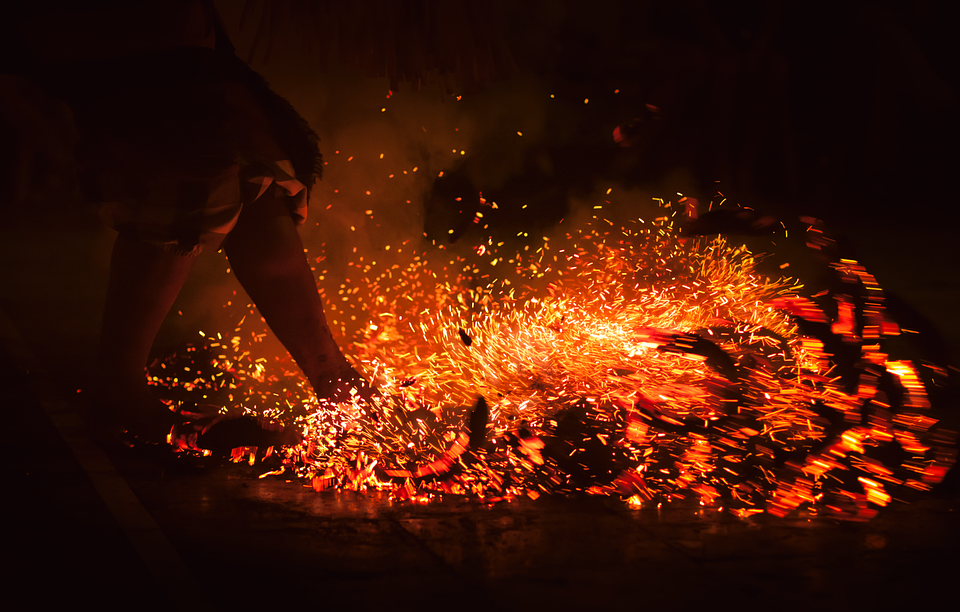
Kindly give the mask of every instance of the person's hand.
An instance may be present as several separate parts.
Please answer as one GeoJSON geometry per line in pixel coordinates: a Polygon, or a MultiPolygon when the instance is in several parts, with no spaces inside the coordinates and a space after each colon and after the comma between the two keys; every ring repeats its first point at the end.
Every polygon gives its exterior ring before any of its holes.
{"type": "Polygon", "coordinates": [[[368,401],[375,396],[379,395],[376,389],[358,372],[349,365],[335,373],[311,379],[311,383],[318,400],[334,403],[342,403],[351,401],[357,398],[368,401]]]}

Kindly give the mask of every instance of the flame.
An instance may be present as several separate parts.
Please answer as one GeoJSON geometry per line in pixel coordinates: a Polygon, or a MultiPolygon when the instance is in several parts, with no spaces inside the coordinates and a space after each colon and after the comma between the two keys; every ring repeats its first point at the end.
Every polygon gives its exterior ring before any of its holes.
{"type": "MultiPolygon", "coordinates": [[[[866,520],[894,499],[887,488],[926,490],[941,481],[956,459],[956,434],[942,429],[933,415],[918,366],[886,358],[879,341],[900,331],[883,311],[883,294],[873,277],[851,259],[833,266],[851,292],[832,296],[839,315],[831,319],[816,300],[799,295],[802,285],[787,278],[770,279],[758,274],[754,254],[721,238],[682,238],[669,213],[650,223],[638,220],[621,229],[601,218],[532,250],[502,253],[492,239],[470,250],[469,259],[443,253],[410,252],[406,266],[395,265],[374,277],[374,263],[363,264],[363,279],[342,288],[341,313],[346,302],[368,322],[352,340],[355,365],[376,384],[383,396],[336,405],[317,401],[291,366],[278,358],[256,357],[261,334],[239,323],[231,339],[206,334],[206,344],[151,368],[151,384],[228,398],[237,408],[294,423],[303,430],[304,443],[278,451],[286,468],[312,483],[313,489],[388,490],[395,498],[422,502],[448,495],[471,495],[491,502],[575,491],[619,496],[634,508],[654,499],[669,500],[690,496],[744,518],[763,510],[780,517],[801,507],[853,520],[866,520]],[[481,395],[490,413],[476,425],[469,409],[481,395]],[[844,370],[836,345],[856,354],[844,370]],[[905,456],[894,460],[883,454],[894,445],[905,456]]],[[[235,460],[254,459],[256,448],[235,450],[235,460]]],[[[811,227],[812,243],[814,247],[827,239],[811,227]]]]}

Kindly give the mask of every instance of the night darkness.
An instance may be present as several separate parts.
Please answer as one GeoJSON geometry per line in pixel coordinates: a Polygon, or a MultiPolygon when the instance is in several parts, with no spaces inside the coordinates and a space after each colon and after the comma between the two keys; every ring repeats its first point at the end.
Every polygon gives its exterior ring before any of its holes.
{"type": "MultiPolygon", "coordinates": [[[[957,39],[944,2],[776,1],[523,0],[493,3],[491,35],[514,63],[478,83],[453,75],[400,84],[361,68],[310,38],[330,35],[336,24],[259,21],[261,1],[241,25],[244,0],[215,1],[235,48],[318,132],[324,163],[323,178],[311,191],[309,219],[299,232],[326,297],[349,283],[356,257],[402,263],[398,249],[466,254],[490,237],[516,249],[560,233],[602,204],[612,220],[655,215],[654,197],[747,207],[796,227],[800,216],[822,218],[844,255],[861,261],[888,294],[890,312],[921,339],[901,344],[908,358],[950,364],[954,403],[960,350],[960,304],[955,233],[960,96],[957,39]],[[483,222],[475,221],[483,197],[483,222]]],[[[866,580],[879,587],[894,583],[902,569],[910,585],[952,580],[957,561],[945,546],[957,540],[954,493],[944,506],[917,505],[869,525],[767,526],[761,542],[750,528],[660,517],[624,540],[607,506],[564,506],[514,508],[431,510],[404,514],[377,501],[312,496],[312,490],[278,493],[264,481],[208,477],[178,499],[169,474],[134,463],[125,476],[164,529],[191,571],[212,559],[223,567],[247,552],[230,529],[252,535],[250,549],[301,566],[299,570],[258,569],[278,587],[257,592],[231,570],[210,570],[221,586],[200,588],[231,605],[299,601],[292,593],[314,577],[335,603],[351,603],[345,592],[380,585],[359,599],[383,606],[412,604],[398,595],[413,585],[487,609],[507,609],[544,601],[557,608],[639,602],[623,592],[635,577],[618,568],[591,575],[593,558],[615,567],[651,569],[676,593],[685,589],[677,575],[696,575],[717,594],[733,583],[773,598],[780,590],[776,571],[809,596],[803,605],[859,601],[850,584],[866,580]],[[693,544],[703,529],[738,554],[711,556],[693,544]],[[550,565],[553,557],[567,560],[580,574],[550,565]],[[784,568],[763,568],[769,548],[784,568]],[[566,543],[570,533],[582,533],[592,544],[566,543]],[[909,534],[902,524],[930,525],[909,534]],[[276,523],[278,539],[262,524],[276,523]]],[[[75,393],[87,383],[104,302],[111,246],[116,236],[81,199],[72,150],[78,138],[69,109],[28,76],[3,74],[0,88],[0,310],[55,380],[55,388],[75,393]]],[[[65,573],[82,564],[86,550],[103,544],[122,599],[156,588],[164,573],[121,562],[136,555],[117,527],[63,443],[56,443],[43,463],[20,459],[27,508],[34,520],[41,548],[64,552],[52,571],[65,573]],[[64,520],[57,480],[61,472],[70,494],[93,509],[64,520]]],[[[196,340],[198,329],[230,331],[248,300],[221,253],[203,253],[154,344],[157,355],[196,340]]],[[[812,294],[822,280],[798,244],[757,240],[756,248],[775,251],[770,266],[789,260],[812,294]]],[[[23,458],[36,454],[35,440],[57,433],[43,415],[15,422],[28,435],[16,447],[23,458]]],[[[36,402],[32,390],[6,392],[4,410],[36,402]]],[[[46,553],[20,552],[28,572],[42,571],[46,553]]],[[[93,600],[92,569],[69,584],[93,600]]],[[[341,310],[334,333],[350,336],[365,322],[345,320],[341,310]]],[[[905,586],[888,602],[874,592],[872,603],[914,603],[905,586]]],[[[17,373],[16,360],[4,354],[3,370],[17,373]]],[[[678,601],[665,593],[647,595],[670,606],[678,601]]]]}
{"type": "MultiPolygon", "coordinates": [[[[482,237],[470,223],[473,212],[456,203],[483,197],[500,205],[488,218],[488,235],[514,237],[518,228],[542,233],[616,186],[610,206],[627,215],[649,208],[650,197],[673,197],[677,191],[705,202],[724,198],[785,220],[808,214],[824,219],[850,255],[867,261],[887,289],[901,295],[956,344],[954,255],[949,238],[958,96],[953,41],[938,3],[830,3],[744,2],[729,8],[706,2],[541,2],[500,4],[502,36],[518,71],[467,94],[462,86],[404,82],[389,98],[390,81],[338,66],[334,53],[322,59],[309,42],[310,33],[328,30],[280,23],[269,51],[250,17],[241,31],[242,2],[217,4],[237,51],[306,117],[319,135],[326,165],[324,180],[314,188],[312,221],[302,234],[308,248],[325,251],[333,280],[354,246],[362,253],[405,240],[447,241],[449,227],[461,243],[482,237]],[[618,125],[630,125],[632,147],[617,146],[611,134],[618,125]]],[[[72,265],[91,264],[66,276],[102,272],[108,235],[93,214],[79,205],[71,160],[72,128],[63,108],[25,81],[4,79],[4,181],[10,258],[34,249],[57,261],[59,247],[72,265]],[[67,247],[78,232],[85,232],[82,246],[67,247]]],[[[223,285],[222,265],[212,257],[203,262],[210,274],[195,273],[181,299],[216,303],[209,287],[223,285]]],[[[211,310],[190,305],[181,333],[191,333],[211,310]]],[[[32,283],[65,271],[55,264],[27,272],[32,283]]],[[[16,265],[5,287],[17,287],[16,265]]]]}

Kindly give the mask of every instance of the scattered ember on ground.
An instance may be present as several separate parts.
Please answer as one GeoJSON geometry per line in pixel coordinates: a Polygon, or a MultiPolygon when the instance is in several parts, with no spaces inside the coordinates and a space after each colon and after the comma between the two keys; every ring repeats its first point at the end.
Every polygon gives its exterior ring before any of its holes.
{"type": "MultiPolygon", "coordinates": [[[[946,372],[936,366],[889,359],[883,341],[901,330],[884,312],[883,292],[863,266],[849,259],[832,263],[841,288],[801,298],[799,282],[762,277],[753,253],[720,237],[687,237],[667,209],[653,222],[637,220],[620,229],[601,218],[532,249],[504,255],[491,238],[463,258],[442,250],[409,253],[409,263],[377,271],[367,263],[360,279],[336,295],[342,313],[346,302],[368,322],[344,348],[383,395],[370,403],[319,403],[289,358],[261,355],[257,345],[267,331],[253,308],[231,335],[216,334],[150,368],[151,381],[169,398],[209,402],[295,424],[304,432],[304,444],[278,451],[286,471],[309,481],[315,489],[389,490],[396,499],[426,500],[465,494],[488,502],[571,492],[617,496],[633,507],[694,496],[704,506],[721,507],[740,517],[764,511],[780,517],[802,506],[809,513],[865,521],[887,504],[940,483],[956,459],[956,433],[944,429],[929,402],[924,381],[944,381],[946,372]]],[[[810,247],[822,244],[819,227],[810,221],[810,247]]],[[[258,449],[234,451],[235,459],[253,461],[258,449]]]]}

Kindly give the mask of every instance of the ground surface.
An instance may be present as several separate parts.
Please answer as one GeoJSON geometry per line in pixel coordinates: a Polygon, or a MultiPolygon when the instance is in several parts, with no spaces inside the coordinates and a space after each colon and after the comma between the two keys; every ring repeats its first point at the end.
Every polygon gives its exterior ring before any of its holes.
{"type": "Polygon", "coordinates": [[[175,602],[188,608],[224,609],[311,604],[320,609],[348,606],[358,609],[591,609],[669,605],[682,609],[733,604],[742,609],[886,609],[934,606],[948,597],[959,569],[956,551],[960,541],[960,503],[953,497],[934,496],[907,504],[894,504],[869,523],[843,523],[823,519],[755,517],[747,521],[684,503],[632,510],[613,500],[596,498],[545,498],[489,505],[453,499],[431,504],[397,503],[379,494],[315,492],[298,481],[256,477],[263,469],[213,463],[204,469],[160,465],[144,458],[101,449],[87,438],[77,415],[83,397],[71,389],[70,376],[55,375],[5,316],[0,384],[8,417],[8,504],[15,510],[3,546],[16,565],[11,584],[41,610],[56,604],[87,602],[104,609],[162,609],[175,602]]]}

